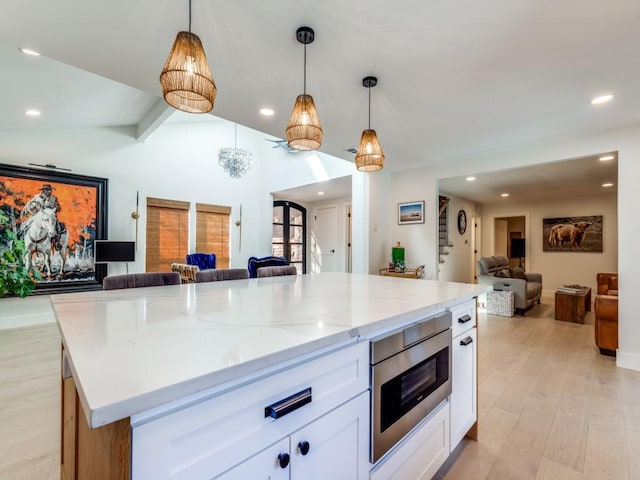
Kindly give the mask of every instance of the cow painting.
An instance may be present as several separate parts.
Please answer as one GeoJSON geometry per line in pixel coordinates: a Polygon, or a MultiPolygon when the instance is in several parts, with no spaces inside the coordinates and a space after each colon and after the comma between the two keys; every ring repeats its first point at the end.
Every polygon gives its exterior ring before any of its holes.
{"type": "Polygon", "coordinates": [[[543,219],[543,251],[550,251],[602,252],[602,216],[592,216],[588,217],[570,217],[547,219],[543,219]]]}
{"type": "Polygon", "coordinates": [[[579,247],[585,234],[585,230],[592,224],[587,222],[578,222],[573,224],[564,224],[554,225],[551,229],[549,237],[549,245],[555,245],[567,243],[573,248],[579,247]]]}

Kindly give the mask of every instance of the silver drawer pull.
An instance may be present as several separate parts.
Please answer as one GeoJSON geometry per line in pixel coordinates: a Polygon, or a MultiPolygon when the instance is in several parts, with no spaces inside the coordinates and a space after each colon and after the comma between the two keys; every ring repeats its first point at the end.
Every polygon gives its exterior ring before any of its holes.
{"type": "Polygon", "coordinates": [[[468,322],[471,320],[471,316],[467,314],[458,319],[458,323],[463,324],[468,322]]]}
{"type": "Polygon", "coordinates": [[[271,417],[275,419],[280,418],[297,409],[311,402],[312,400],[311,387],[306,389],[277,402],[265,407],[265,417],[271,417]]]}
{"type": "Polygon", "coordinates": [[[473,341],[472,337],[470,336],[468,336],[460,341],[460,345],[462,346],[466,346],[472,343],[473,341]]]}

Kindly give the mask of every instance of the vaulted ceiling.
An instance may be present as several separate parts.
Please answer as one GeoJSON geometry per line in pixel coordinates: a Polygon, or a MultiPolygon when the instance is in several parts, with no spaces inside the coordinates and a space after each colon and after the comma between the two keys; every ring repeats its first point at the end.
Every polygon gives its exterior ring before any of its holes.
{"type": "MultiPolygon", "coordinates": [[[[303,47],[295,41],[295,28],[307,24],[316,30],[316,41],[308,46],[308,92],[314,96],[324,130],[323,151],[348,160],[354,157],[345,150],[357,145],[361,131],[367,124],[367,91],[360,83],[365,75],[375,75],[380,79],[372,94],[371,126],[377,130],[387,157],[385,168],[399,170],[560,136],[604,130],[640,121],[640,64],[637,60],[637,47],[640,43],[640,2],[618,0],[510,1],[339,0],[237,0],[231,1],[193,0],[192,30],[201,37],[219,90],[213,114],[282,138],[295,96],[302,92],[303,47]],[[617,96],[608,105],[590,106],[590,98],[611,91],[617,96]],[[275,115],[269,118],[258,115],[261,107],[274,108],[275,115]]],[[[58,115],[61,126],[98,121],[89,112],[96,112],[103,124],[136,124],[160,96],[159,74],[177,32],[188,28],[188,1],[118,0],[103,2],[73,0],[6,0],[0,16],[0,76],[1,128],[19,128],[25,121],[22,111],[43,99],[41,123],[58,115]],[[48,58],[9,58],[16,47],[31,47],[48,58]],[[81,81],[75,68],[65,74],[52,59],[93,74],[81,81]],[[53,73],[28,73],[38,62],[51,62],[53,73]],[[102,83],[106,77],[133,89],[102,83]]]]}

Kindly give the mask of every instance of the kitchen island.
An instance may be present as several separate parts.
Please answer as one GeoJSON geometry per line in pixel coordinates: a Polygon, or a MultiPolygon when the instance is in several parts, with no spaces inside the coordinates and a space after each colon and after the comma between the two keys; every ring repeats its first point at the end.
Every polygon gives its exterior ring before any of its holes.
{"type": "MultiPolygon", "coordinates": [[[[271,466],[271,450],[291,449],[297,432],[335,410],[355,426],[346,442],[357,439],[357,458],[368,453],[368,339],[469,300],[488,290],[484,286],[430,281],[420,281],[355,274],[322,274],[69,294],[51,296],[63,343],[63,428],[62,475],[65,480],[91,478],[211,478],[224,474],[226,478],[252,478],[242,468],[263,453],[271,466]],[[277,420],[265,415],[265,409],[287,392],[296,395],[304,383],[314,384],[311,403],[277,420]],[[216,442],[189,459],[179,457],[212,440],[216,442]],[[260,406],[260,415],[248,414],[254,403],[260,406]]],[[[288,478],[295,478],[281,465],[290,461],[284,457],[274,466],[288,478]]],[[[361,461],[353,466],[359,478],[368,478],[361,461]]],[[[320,430],[331,431],[332,420],[320,430]]]]}

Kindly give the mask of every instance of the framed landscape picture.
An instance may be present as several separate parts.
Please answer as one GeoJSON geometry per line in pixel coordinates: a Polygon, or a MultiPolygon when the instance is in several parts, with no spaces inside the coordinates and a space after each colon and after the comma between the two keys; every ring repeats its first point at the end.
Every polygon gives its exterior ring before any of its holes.
{"type": "Polygon", "coordinates": [[[57,293],[100,288],[102,279],[106,274],[106,265],[94,265],[93,240],[107,238],[107,179],[54,171],[29,168],[0,164],[0,208],[10,216],[13,232],[23,241],[28,252],[24,262],[30,270],[39,273],[34,293],[57,293]]]}
{"type": "Polygon", "coordinates": [[[603,216],[580,216],[578,217],[567,217],[549,218],[543,219],[543,251],[582,252],[603,252],[603,216]]]}
{"type": "Polygon", "coordinates": [[[424,214],[425,201],[417,201],[415,202],[402,203],[398,204],[398,225],[413,224],[424,223],[425,219],[424,214]]]}

